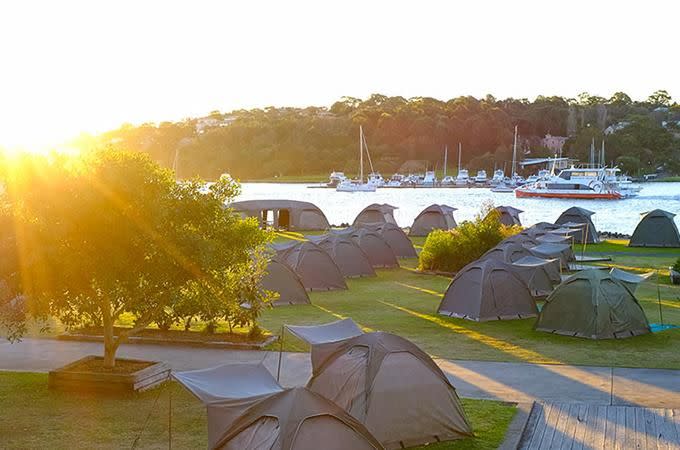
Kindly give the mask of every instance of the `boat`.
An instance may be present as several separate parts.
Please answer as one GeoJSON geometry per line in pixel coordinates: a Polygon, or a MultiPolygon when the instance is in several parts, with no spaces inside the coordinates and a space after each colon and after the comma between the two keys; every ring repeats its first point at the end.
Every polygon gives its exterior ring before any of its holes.
{"type": "Polygon", "coordinates": [[[434,187],[436,183],[436,176],[434,171],[426,171],[425,176],[424,176],[421,184],[424,186],[430,187],[434,187]]]}
{"type": "Polygon", "coordinates": [[[404,175],[397,173],[396,173],[392,175],[392,177],[387,182],[384,186],[391,187],[401,187],[404,182],[406,177],[404,175]]]}
{"type": "Polygon", "coordinates": [[[327,185],[327,187],[337,187],[338,184],[344,180],[348,179],[347,178],[343,172],[338,172],[334,171],[330,174],[329,178],[329,182],[325,185],[327,185]]]}
{"type": "Polygon", "coordinates": [[[516,188],[510,185],[503,182],[491,188],[490,191],[496,193],[513,193],[516,188]]]}
{"type": "Polygon", "coordinates": [[[375,185],[377,187],[381,187],[385,185],[385,181],[379,172],[372,172],[368,175],[368,179],[366,183],[375,185]]]}
{"type": "Polygon", "coordinates": [[[487,182],[487,175],[486,171],[482,169],[478,171],[476,176],[474,178],[474,182],[478,184],[483,184],[487,182]]]}
{"type": "Polygon", "coordinates": [[[337,185],[336,190],[338,192],[375,192],[377,188],[377,184],[374,182],[368,182],[364,183],[363,163],[364,147],[366,148],[366,152],[371,168],[371,173],[375,174],[372,165],[362,126],[360,126],[359,143],[359,156],[360,172],[358,180],[354,180],[346,179],[342,181],[337,185]]]}
{"type": "Polygon", "coordinates": [[[454,176],[446,175],[441,181],[441,185],[449,186],[451,185],[455,185],[456,183],[456,178],[452,177],[454,176]]]}
{"type": "Polygon", "coordinates": [[[458,173],[455,180],[455,185],[460,186],[468,186],[471,182],[468,170],[461,168],[461,161],[462,147],[460,142],[459,144],[459,148],[458,169],[458,173]]]}
{"type": "Polygon", "coordinates": [[[491,180],[490,183],[491,186],[496,186],[503,183],[507,181],[503,170],[499,169],[495,170],[491,180]]]}
{"type": "Polygon", "coordinates": [[[602,167],[573,167],[564,169],[557,175],[552,174],[535,182],[519,187],[514,191],[517,198],[558,198],[581,199],[621,199],[627,197],[621,191],[616,176],[612,178],[611,173],[616,174],[619,169],[602,167]]]}

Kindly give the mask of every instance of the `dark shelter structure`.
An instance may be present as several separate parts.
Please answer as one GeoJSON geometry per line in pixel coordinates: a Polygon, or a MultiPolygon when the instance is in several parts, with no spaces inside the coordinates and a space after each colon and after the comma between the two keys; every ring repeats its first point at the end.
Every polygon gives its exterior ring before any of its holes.
{"type": "Polygon", "coordinates": [[[256,217],[259,221],[261,227],[271,226],[278,229],[297,231],[327,230],[330,226],[328,220],[322,211],[312,203],[292,200],[250,200],[234,202],[228,205],[244,217],[256,217]]]}

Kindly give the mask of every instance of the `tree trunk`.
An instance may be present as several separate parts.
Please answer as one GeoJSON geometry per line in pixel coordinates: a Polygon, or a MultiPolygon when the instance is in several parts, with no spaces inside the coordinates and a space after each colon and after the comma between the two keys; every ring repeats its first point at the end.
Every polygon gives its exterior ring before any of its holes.
{"type": "Polygon", "coordinates": [[[119,342],[115,339],[113,318],[111,312],[109,303],[105,301],[102,307],[102,317],[104,337],[104,367],[111,368],[115,367],[115,357],[119,342]]]}

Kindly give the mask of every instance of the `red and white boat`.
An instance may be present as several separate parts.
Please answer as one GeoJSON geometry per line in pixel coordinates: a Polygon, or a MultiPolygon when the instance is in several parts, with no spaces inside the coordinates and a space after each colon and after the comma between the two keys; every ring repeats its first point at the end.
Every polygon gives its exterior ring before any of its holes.
{"type": "Polygon", "coordinates": [[[559,175],[551,175],[529,184],[519,187],[514,191],[517,198],[558,198],[581,199],[597,199],[616,200],[635,196],[640,191],[639,187],[632,185],[619,175],[620,169],[601,167],[596,168],[588,167],[573,167],[560,171],[559,175]]]}

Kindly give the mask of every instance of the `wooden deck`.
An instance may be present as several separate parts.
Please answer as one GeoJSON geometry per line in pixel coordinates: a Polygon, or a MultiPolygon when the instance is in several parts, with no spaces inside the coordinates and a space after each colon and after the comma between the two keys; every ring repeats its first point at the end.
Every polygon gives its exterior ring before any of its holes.
{"type": "Polygon", "coordinates": [[[536,403],[532,410],[518,448],[525,449],[646,449],[662,450],[680,449],[680,409],[662,409],[620,406],[608,406],[561,403],[536,403]]]}

